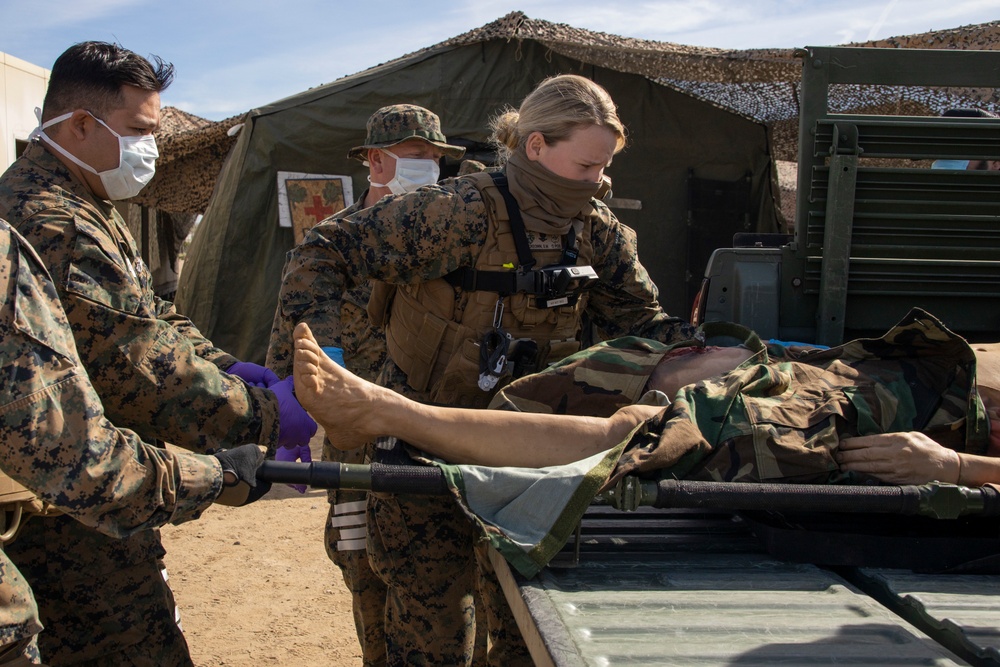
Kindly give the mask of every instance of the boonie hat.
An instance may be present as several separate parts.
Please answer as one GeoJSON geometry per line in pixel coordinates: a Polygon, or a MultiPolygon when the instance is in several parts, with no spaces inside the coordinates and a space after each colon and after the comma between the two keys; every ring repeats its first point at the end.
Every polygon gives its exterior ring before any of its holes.
{"type": "Polygon", "coordinates": [[[412,138],[421,139],[441,149],[448,156],[459,160],[464,154],[466,148],[448,144],[446,136],[441,132],[440,120],[436,114],[422,107],[408,104],[398,104],[380,108],[369,117],[367,124],[367,134],[365,144],[351,148],[347,157],[365,160],[367,150],[374,148],[385,148],[412,138]]]}

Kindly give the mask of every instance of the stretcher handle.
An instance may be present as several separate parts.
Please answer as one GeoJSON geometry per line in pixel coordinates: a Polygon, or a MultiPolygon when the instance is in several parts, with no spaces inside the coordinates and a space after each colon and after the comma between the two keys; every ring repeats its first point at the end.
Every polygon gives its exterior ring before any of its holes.
{"type": "Polygon", "coordinates": [[[265,460],[257,471],[257,479],[274,483],[296,484],[325,489],[353,489],[409,495],[447,495],[448,487],[441,469],[433,466],[373,464],[369,465],[328,462],[301,463],[265,460]]]}

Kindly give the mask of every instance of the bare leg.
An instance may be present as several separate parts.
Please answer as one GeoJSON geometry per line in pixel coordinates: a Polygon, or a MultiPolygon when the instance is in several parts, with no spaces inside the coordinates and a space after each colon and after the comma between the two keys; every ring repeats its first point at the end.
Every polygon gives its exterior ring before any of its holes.
{"type": "Polygon", "coordinates": [[[421,404],[356,377],[327,358],[306,325],[300,323],[295,330],[294,372],[296,395],[303,406],[325,430],[332,444],[343,450],[356,447],[378,436],[392,435],[452,462],[499,466],[541,467],[573,462],[614,446],[636,425],[663,410],[652,406],[629,406],[606,418],[449,408],[421,404]]]}

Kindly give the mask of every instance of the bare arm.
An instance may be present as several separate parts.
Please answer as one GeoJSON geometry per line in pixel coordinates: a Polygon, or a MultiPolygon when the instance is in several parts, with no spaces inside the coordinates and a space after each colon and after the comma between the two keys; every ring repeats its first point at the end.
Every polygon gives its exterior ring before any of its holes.
{"type": "Polygon", "coordinates": [[[295,328],[295,349],[294,372],[296,394],[302,404],[325,430],[330,441],[340,449],[352,449],[380,436],[396,436],[430,453],[452,462],[497,466],[541,467],[573,462],[614,446],[642,421],[659,413],[663,408],[651,406],[628,406],[608,418],[603,418],[447,408],[417,403],[388,389],[367,382],[336,365],[322,351],[305,323],[295,328]]]}

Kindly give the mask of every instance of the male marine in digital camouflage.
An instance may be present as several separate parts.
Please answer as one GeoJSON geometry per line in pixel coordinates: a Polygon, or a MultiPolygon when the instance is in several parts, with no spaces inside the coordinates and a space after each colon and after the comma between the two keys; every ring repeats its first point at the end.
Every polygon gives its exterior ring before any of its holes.
{"type": "MultiPolygon", "coordinates": [[[[254,467],[264,458],[253,444],[211,456],[172,452],[143,443],[133,432],[118,430],[103,416],[103,408],[79,362],[72,334],[55,289],[37,255],[17,232],[0,219],[0,443],[0,476],[18,481],[37,494],[33,500],[19,493],[19,503],[0,501],[0,511],[37,511],[47,502],[47,512],[56,507],[111,537],[120,537],[169,522],[177,523],[195,518],[223,491],[223,468],[236,470],[229,458],[242,457],[254,467]]],[[[11,561],[0,551],[0,665],[26,664],[39,658],[32,638],[42,629],[31,590],[11,561]]],[[[142,590],[143,582],[136,582],[136,593],[142,590]]],[[[80,576],[80,573],[62,573],[58,576],[80,576]]]]}
{"type": "MultiPolygon", "coordinates": [[[[159,121],[159,94],[171,81],[173,68],[156,57],[155,64],[117,45],[86,41],[68,48],[53,65],[37,137],[0,178],[0,213],[29,240],[49,270],[76,338],[77,350],[110,419],[150,442],[160,440],[202,452],[243,443],[258,443],[272,450],[279,444],[305,444],[316,428],[294,398],[290,378],[282,381],[261,366],[238,361],[207,341],[190,321],[153,293],[151,277],[134,241],[111,201],[134,197],[153,175],[158,154],[152,134],[159,121]]],[[[164,551],[157,531],[146,531],[114,541],[63,516],[30,522],[8,552],[33,585],[43,622],[53,630],[40,639],[45,658],[53,665],[86,664],[121,652],[144,664],[190,665],[186,642],[176,623],[176,612],[161,561],[164,551]],[[135,595],[138,581],[150,594],[135,595]]]]}
{"type": "MultiPolygon", "coordinates": [[[[412,191],[421,186],[437,183],[439,171],[438,163],[445,154],[457,160],[465,153],[463,148],[447,144],[436,113],[410,103],[381,107],[369,117],[365,143],[350,150],[347,157],[363,161],[369,168],[369,188],[350,206],[334,215],[332,219],[344,218],[369,207],[385,196],[412,191]]],[[[383,665],[386,660],[384,630],[386,595],[385,584],[371,570],[366,549],[365,507],[367,492],[348,490],[330,490],[328,494],[331,506],[325,530],[326,551],[341,570],[352,597],[355,622],[365,666],[383,665]]],[[[327,353],[342,360],[345,367],[361,377],[374,382],[386,359],[385,331],[371,325],[366,310],[374,285],[367,281],[344,292],[339,314],[341,348],[329,347],[327,353]]],[[[274,322],[266,366],[283,377],[292,373],[292,322],[278,316],[274,322]]],[[[368,463],[371,457],[371,447],[347,451],[335,449],[327,437],[324,441],[323,460],[347,463],[368,463]]],[[[322,340],[337,340],[329,324],[317,321],[316,328],[322,340]]],[[[374,287],[381,290],[392,289],[384,283],[374,287]]]]}

